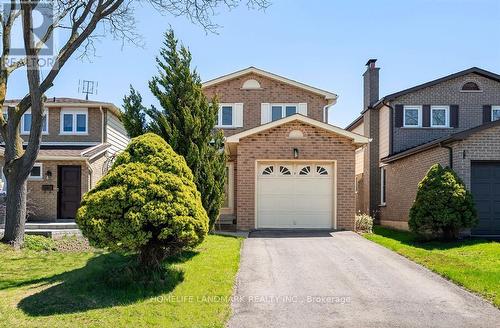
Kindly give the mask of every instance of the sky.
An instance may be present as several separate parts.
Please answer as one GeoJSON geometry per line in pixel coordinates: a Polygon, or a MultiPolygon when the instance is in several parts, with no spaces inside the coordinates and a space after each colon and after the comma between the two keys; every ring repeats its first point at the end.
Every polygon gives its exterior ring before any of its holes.
{"type": "MultiPolygon", "coordinates": [[[[172,27],[180,41],[191,50],[194,66],[204,81],[248,67],[253,66],[338,94],[338,103],[330,109],[330,123],[344,127],[357,117],[362,109],[362,77],[367,59],[377,57],[380,69],[380,96],[388,94],[475,66],[500,74],[500,0],[271,0],[271,6],[265,10],[249,10],[244,2],[236,9],[219,8],[212,20],[220,26],[214,34],[182,17],[162,16],[146,3],[136,8],[137,31],[143,38],[144,47],[122,43],[109,37],[101,38],[96,47],[96,56],[84,61],[72,59],[63,68],[47,96],[85,98],[78,90],[79,79],[98,81],[98,94],[89,96],[91,100],[111,102],[120,107],[130,84],[140,91],[146,106],[156,103],[146,84],[156,72],[155,59],[162,44],[165,30],[172,27]]],[[[13,74],[9,85],[8,98],[20,98],[27,92],[26,71],[18,71],[13,74]]]]}

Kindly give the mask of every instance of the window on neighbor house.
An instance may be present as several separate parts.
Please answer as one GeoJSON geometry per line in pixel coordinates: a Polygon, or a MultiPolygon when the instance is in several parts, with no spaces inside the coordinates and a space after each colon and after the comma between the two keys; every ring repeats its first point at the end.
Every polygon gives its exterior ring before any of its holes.
{"type": "Polygon", "coordinates": [[[491,115],[492,121],[500,120],[500,106],[492,106],[492,113],[491,115]]]}
{"type": "Polygon", "coordinates": [[[447,106],[431,106],[431,127],[449,127],[449,107],[447,106]]]}
{"type": "MultiPolygon", "coordinates": [[[[21,134],[29,134],[30,132],[32,120],[32,116],[31,111],[27,111],[27,112],[23,114],[21,121],[21,134]]],[[[45,113],[43,117],[42,126],[42,133],[47,135],[48,131],[48,110],[45,110],[45,113]]],[[[6,117],[5,114],[4,112],[4,117],[6,117]]]]}
{"type": "Polygon", "coordinates": [[[386,205],[386,186],[387,182],[386,171],[386,167],[382,167],[380,168],[381,188],[381,202],[380,200],[381,205],[386,205]]]}
{"type": "Polygon", "coordinates": [[[404,127],[421,127],[422,125],[422,107],[420,106],[404,106],[404,127]]]}
{"type": "Polygon", "coordinates": [[[464,84],[463,85],[461,90],[464,91],[480,91],[479,85],[477,83],[473,82],[467,82],[464,84]]]}
{"type": "Polygon", "coordinates": [[[43,167],[41,163],[35,163],[30,173],[29,179],[43,179],[43,167]]]}
{"type": "Polygon", "coordinates": [[[88,110],[64,109],[61,112],[61,134],[84,134],[88,133],[88,110]]]}

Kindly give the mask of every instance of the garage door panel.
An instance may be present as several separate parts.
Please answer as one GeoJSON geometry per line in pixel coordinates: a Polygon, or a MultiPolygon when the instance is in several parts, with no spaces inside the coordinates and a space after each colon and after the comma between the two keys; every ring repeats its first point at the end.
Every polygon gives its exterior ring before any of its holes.
{"type": "Polygon", "coordinates": [[[260,167],[274,166],[273,173],[264,176],[259,174],[257,178],[257,223],[259,228],[317,228],[328,229],[332,227],[333,190],[332,165],[324,165],[327,171],[318,169],[315,164],[304,163],[296,164],[271,163],[260,167]],[[280,171],[280,166],[285,166],[292,172],[285,176],[280,171]],[[304,172],[304,167],[310,167],[305,171],[304,172]]]}
{"type": "Polygon", "coordinates": [[[284,196],[270,195],[272,196],[267,196],[260,198],[259,205],[260,210],[266,210],[285,211],[288,209],[293,212],[294,204],[294,200],[292,196],[284,196]]]}
{"type": "Polygon", "coordinates": [[[471,230],[475,234],[500,235],[500,162],[473,162],[471,165],[471,189],[475,202],[479,220],[479,224],[471,230]]]}

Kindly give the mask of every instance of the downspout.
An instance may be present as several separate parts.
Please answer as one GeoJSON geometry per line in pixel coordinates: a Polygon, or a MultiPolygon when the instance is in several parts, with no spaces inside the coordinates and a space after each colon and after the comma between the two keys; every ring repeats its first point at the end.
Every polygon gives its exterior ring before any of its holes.
{"type": "Polygon", "coordinates": [[[329,103],[323,107],[323,121],[324,123],[328,123],[327,120],[327,112],[328,108],[334,105],[335,103],[336,105],[336,99],[333,100],[329,103]]]}
{"type": "Polygon", "coordinates": [[[449,153],[449,166],[452,170],[453,168],[453,148],[445,145],[442,142],[438,145],[443,148],[448,149],[449,153]]]}

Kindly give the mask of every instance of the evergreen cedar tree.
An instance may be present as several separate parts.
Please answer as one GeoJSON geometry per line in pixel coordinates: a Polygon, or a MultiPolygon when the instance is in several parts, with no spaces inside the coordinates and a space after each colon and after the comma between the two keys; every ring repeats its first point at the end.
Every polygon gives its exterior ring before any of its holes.
{"type": "Polygon", "coordinates": [[[409,224],[410,230],[419,234],[437,236],[448,240],[457,238],[461,229],[466,228],[470,228],[478,224],[478,220],[472,195],[466,188],[464,184],[451,168],[443,168],[440,164],[435,164],[430,169],[424,178],[419,184],[416,199],[410,211],[409,224]]]}
{"type": "Polygon", "coordinates": [[[162,138],[151,133],[132,139],[126,150],[119,155],[109,172],[99,181],[96,187],[84,195],[76,220],[82,232],[89,240],[92,245],[110,249],[111,251],[138,252],[139,263],[145,267],[158,267],[162,260],[183,250],[201,244],[208,231],[208,218],[193,180],[193,175],[182,156],[177,155],[162,138]]]}
{"type": "Polygon", "coordinates": [[[130,85],[130,94],[124,97],[123,102],[123,108],[121,118],[125,128],[129,137],[133,138],[142,135],[147,132],[146,115],[145,113],[146,109],[142,104],[142,96],[130,85]]]}
{"type": "Polygon", "coordinates": [[[160,55],[156,60],[158,68],[158,73],[149,83],[150,90],[158,100],[161,108],[152,108],[146,112],[150,118],[149,131],[154,132],[164,138],[174,151],[183,156],[193,173],[195,183],[201,195],[203,206],[208,213],[210,230],[219,216],[219,211],[224,200],[224,190],[226,175],[226,156],[224,152],[223,133],[215,127],[217,119],[219,106],[215,98],[209,101],[203,93],[201,79],[195,70],[191,70],[191,55],[188,49],[183,46],[178,47],[178,43],[173,31],[169,30],[165,35],[164,47],[160,51],[160,55]]]}

